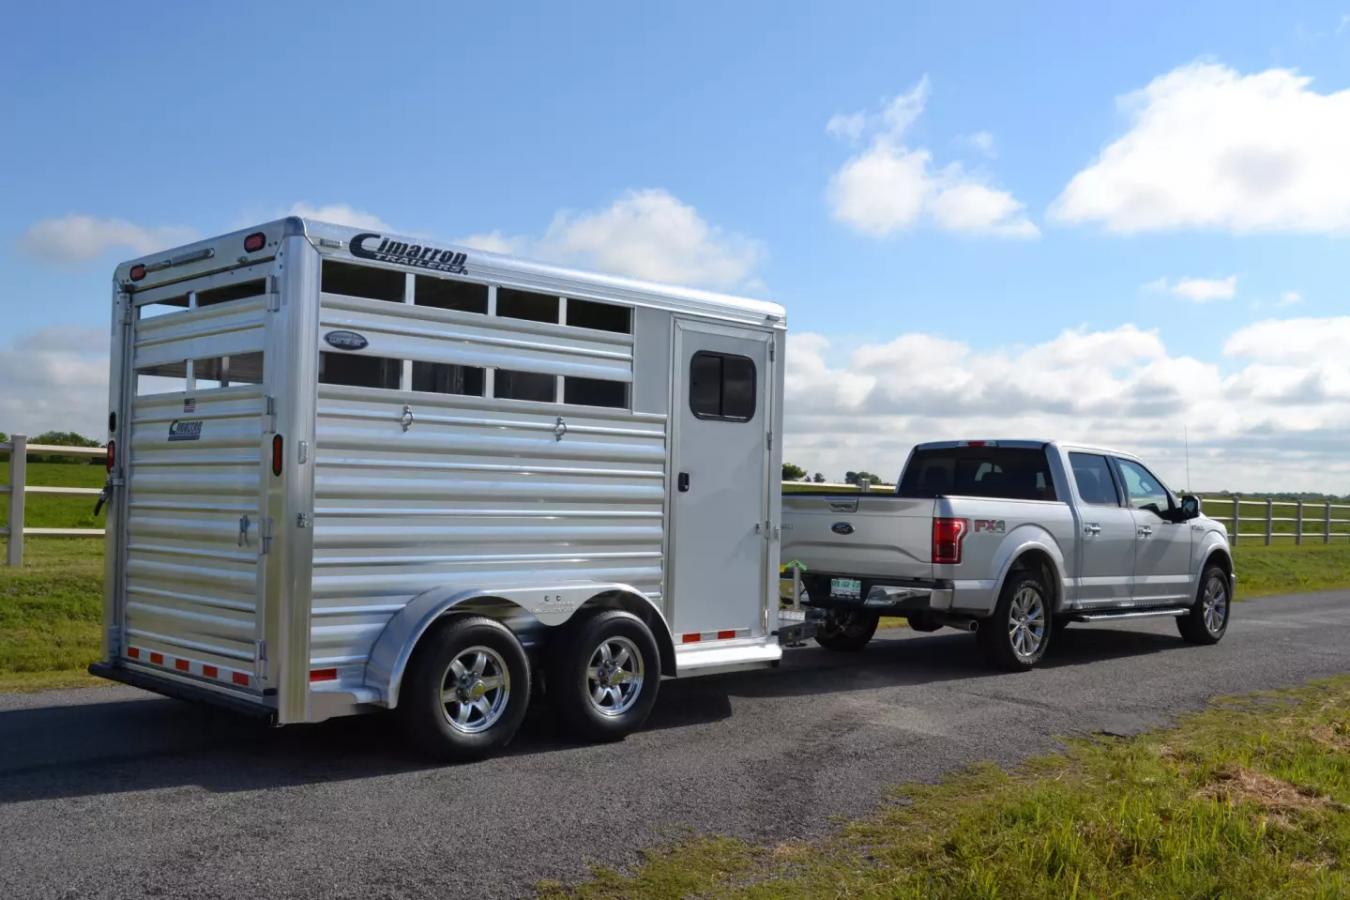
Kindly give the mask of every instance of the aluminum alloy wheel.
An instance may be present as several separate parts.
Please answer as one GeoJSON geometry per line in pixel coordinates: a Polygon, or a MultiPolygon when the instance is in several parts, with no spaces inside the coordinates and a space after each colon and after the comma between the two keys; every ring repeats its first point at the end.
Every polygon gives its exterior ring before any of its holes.
{"type": "Polygon", "coordinates": [[[1206,584],[1202,599],[1202,618],[1207,631],[1212,635],[1218,635],[1225,626],[1228,614],[1228,591],[1223,577],[1216,576],[1210,578],[1206,584]]]}
{"type": "Polygon", "coordinates": [[[585,674],[585,685],[590,702],[595,710],[604,716],[618,716],[628,711],[641,695],[645,670],[643,657],[635,643],[626,637],[616,635],[604,639],[591,655],[585,674]]]}
{"type": "Polygon", "coordinates": [[[1032,658],[1040,648],[1045,638],[1045,607],[1041,593],[1033,587],[1025,585],[1016,592],[1010,604],[1008,629],[1010,642],[1013,650],[1022,659],[1032,658]]]}
{"type": "Polygon", "coordinates": [[[484,645],[476,645],[461,651],[450,663],[441,679],[441,701],[446,719],[452,728],[466,734],[480,733],[492,727],[501,719],[507,707],[510,694],[510,677],[506,661],[497,651],[484,645]]]}

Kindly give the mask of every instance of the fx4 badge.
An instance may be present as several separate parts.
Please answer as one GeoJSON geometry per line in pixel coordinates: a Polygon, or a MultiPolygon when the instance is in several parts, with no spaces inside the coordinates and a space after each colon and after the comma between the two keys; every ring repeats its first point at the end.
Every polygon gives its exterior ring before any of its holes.
{"type": "Polygon", "coordinates": [[[984,532],[998,534],[1002,534],[1006,532],[1006,524],[1004,520],[975,519],[973,522],[973,531],[976,533],[984,532]]]}

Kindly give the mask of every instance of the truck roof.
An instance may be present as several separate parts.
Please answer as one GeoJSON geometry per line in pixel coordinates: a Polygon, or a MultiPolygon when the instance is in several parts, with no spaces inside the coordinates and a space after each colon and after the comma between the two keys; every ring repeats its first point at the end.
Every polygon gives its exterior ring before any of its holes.
{"type": "MultiPolygon", "coordinates": [[[[183,277],[193,277],[211,269],[211,263],[200,259],[200,254],[220,243],[258,231],[281,235],[302,235],[319,248],[350,247],[353,240],[365,235],[427,249],[429,241],[441,248],[462,252],[472,259],[476,275],[489,280],[521,283],[558,290],[560,294],[582,296],[597,291],[615,299],[625,299],[637,305],[656,305],[698,312],[734,311],[743,316],[751,316],[780,328],[786,325],[786,310],[777,303],[710,291],[581,270],[484,251],[433,238],[339,225],[304,217],[291,216],[127,260],[116,268],[114,278],[119,283],[127,283],[132,266],[142,265],[155,272],[177,268],[181,260],[195,263],[173,277],[153,279],[158,285],[183,277]]],[[[232,265],[232,253],[220,253],[220,265],[232,265]]]]}

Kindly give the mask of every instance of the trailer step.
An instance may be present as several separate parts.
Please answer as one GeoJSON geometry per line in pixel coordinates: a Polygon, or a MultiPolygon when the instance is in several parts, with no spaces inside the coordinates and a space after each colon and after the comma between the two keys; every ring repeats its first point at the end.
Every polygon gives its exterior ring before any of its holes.
{"type": "Polygon", "coordinates": [[[1189,614],[1189,607],[1164,607],[1166,608],[1132,609],[1086,613],[1077,613],[1070,616],[1068,621],[1081,622],[1091,622],[1171,616],[1176,617],[1189,614]]]}

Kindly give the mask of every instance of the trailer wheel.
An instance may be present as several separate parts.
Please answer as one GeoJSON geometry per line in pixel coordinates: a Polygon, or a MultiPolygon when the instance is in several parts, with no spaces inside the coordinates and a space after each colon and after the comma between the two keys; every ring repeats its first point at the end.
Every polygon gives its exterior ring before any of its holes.
{"type": "Polygon", "coordinates": [[[530,668],[525,652],[515,635],[501,623],[484,617],[454,617],[437,624],[421,639],[404,674],[397,712],[408,735],[416,745],[430,755],[450,762],[481,758],[505,746],[512,739],[526,714],[530,693],[530,668]]]}
{"type": "Polygon", "coordinates": [[[834,651],[849,652],[860,650],[871,640],[878,626],[879,614],[856,610],[843,611],[833,609],[827,613],[825,620],[817,626],[815,639],[820,646],[834,651]]]}
{"type": "Polygon", "coordinates": [[[1043,656],[1052,640],[1053,633],[1050,594],[1040,575],[1027,571],[1015,571],[1007,578],[992,616],[980,622],[977,638],[986,659],[994,667],[1010,671],[1025,671],[1031,669],[1043,656]]]}
{"type": "Polygon", "coordinates": [[[1186,642],[1199,645],[1215,644],[1222,638],[1228,625],[1230,608],[1229,581],[1227,574],[1220,566],[1212,565],[1206,567],[1201,579],[1196,598],[1189,613],[1177,618],[1178,631],[1186,642]]]}
{"type": "Polygon", "coordinates": [[[656,701],[661,673],[658,646],[648,626],[634,614],[618,610],[602,610],[573,623],[555,637],[549,652],[548,689],[556,712],[564,728],[573,735],[587,741],[618,741],[642,726],[656,701]]]}

